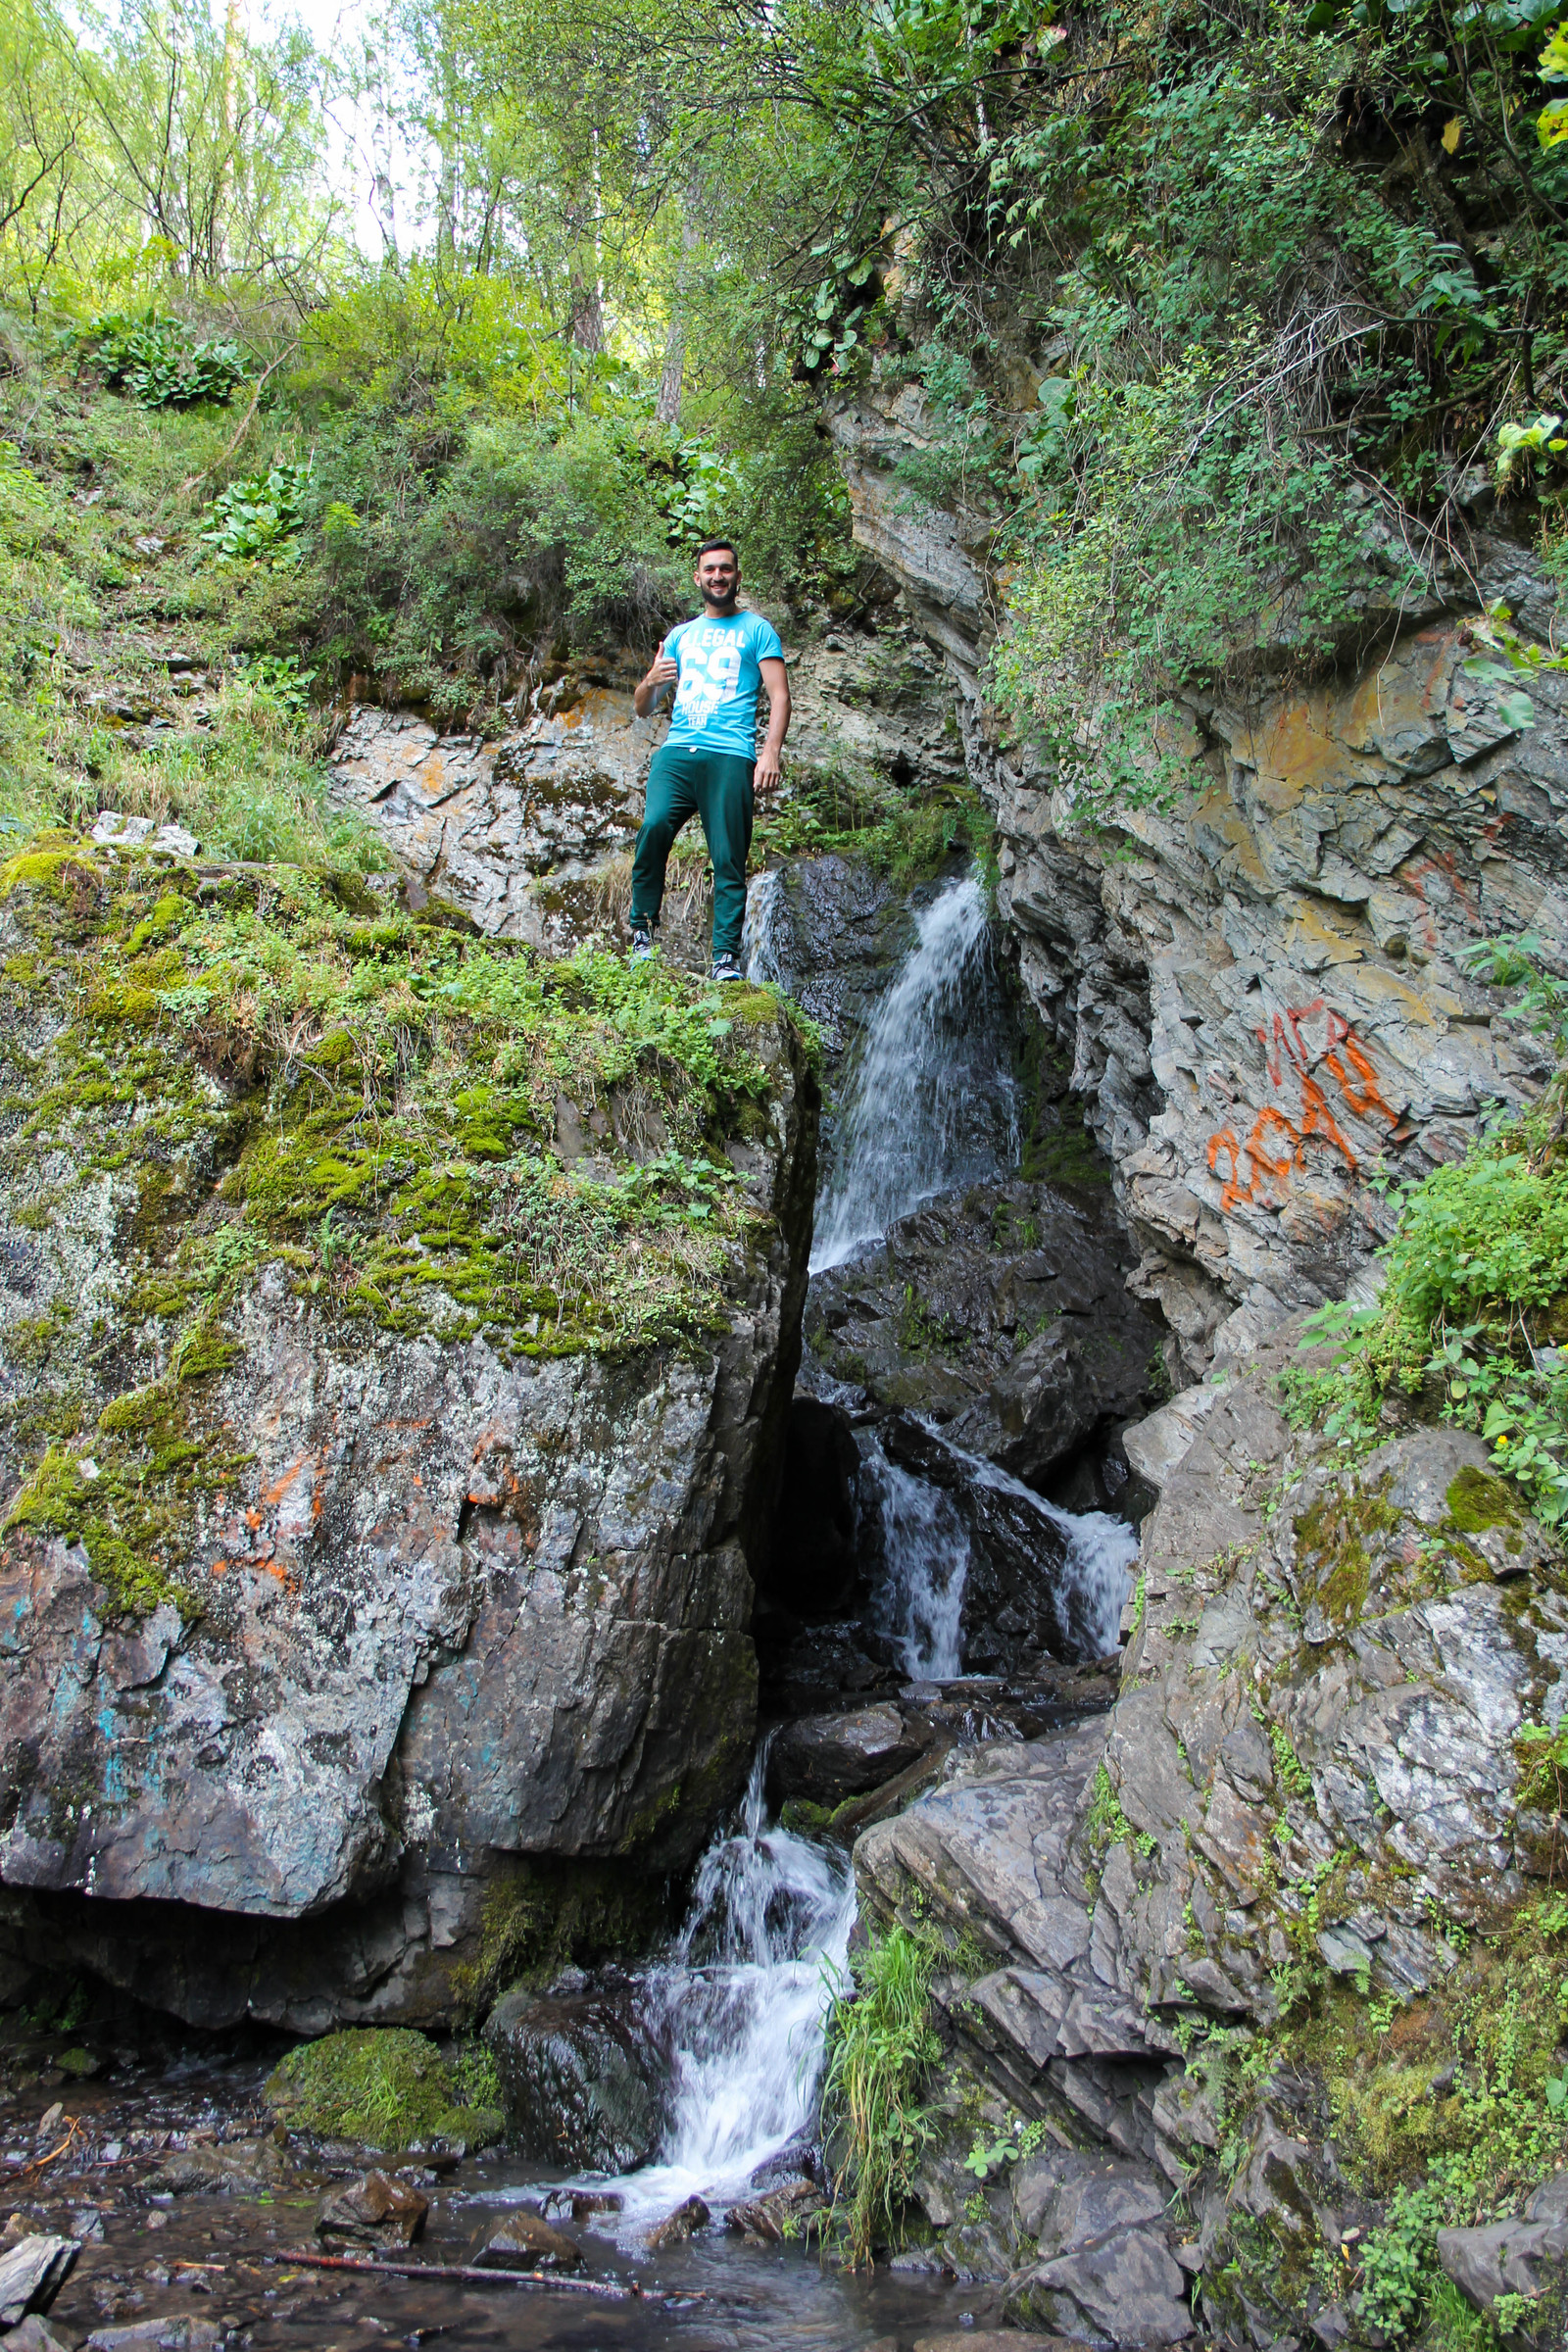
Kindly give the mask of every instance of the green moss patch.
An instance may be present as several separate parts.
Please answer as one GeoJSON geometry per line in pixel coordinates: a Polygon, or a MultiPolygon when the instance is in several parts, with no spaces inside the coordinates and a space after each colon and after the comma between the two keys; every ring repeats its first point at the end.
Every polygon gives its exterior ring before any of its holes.
{"type": "Polygon", "coordinates": [[[1480,1534],[1498,1527],[1516,1529],[1522,1524],[1524,1515],[1518,1494],[1500,1479],[1471,1466],[1461,1470],[1450,1484],[1446,1496],[1449,1517],[1456,1532],[1466,1535],[1480,1534]]]}
{"type": "Polygon", "coordinates": [[[1375,1559],[1385,1548],[1380,1542],[1399,1525],[1399,1512],[1383,1494],[1349,1484],[1334,1487],[1297,1520],[1298,1596],[1304,1606],[1313,1602],[1336,1627],[1347,1628],[1359,1621],[1371,1595],[1375,1559]]]}
{"type": "Polygon", "coordinates": [[[271,2072],[264,2093],[273,2111],[295,2129],[386,2150],[464,2141],[469,2147],[485,2145],[503,2135],[503,2119],[496,2102],[470,2103],[464,2095],[468,2089],[493,2090],[493,2079],[482,2076],[483,2059],[466,2065],[463,2054],[451,2064],[432,2040],[409,2029],[344,2031],[297,2047],[271,2072]]]}
{"type": "Polygon", "coordinates": [[[766,1241],[768,1226],[734,1170],[730,1146],[768,1142],[775,1072],[805,1074],[801,1045],[771,994],[708,986],[658,961],[632,968],[602,953],[554,963],[524,947],[482,941],[444,913],[393,912],[355,874],[190,865],[109,853],[48,837],[0,868],[0,903],[19,946],[0,977],[0,1155],[12,1227],[29,1235],[30,1313],[0,1336],[17,1379],[6,1427],[21,1487],[4,1533],[80,1538],[114,1607],[136,1614],[168,1597],[192,1610],[179,1575],[201,1505],[219,1499],[242,1464],[223,1429],[220,1377],[238,1353],[237,1309],[266,1271],[351,1343],[356,1326],[461,1343],[481,1334],[503,1354],[625,1353],[656,1342],[697,1343],[722,1323],[727,1293],[766,1241]]]}
{"type": "Polygon", "coordinates": [[[533,1857],[519,1862],[491,1885],[484,1902],[478,1950],[453,1973],[452,1987],[464,2016],[482,2017],[502,1991],[515,1984],[544,1985],[569,1962],[589,1964],[645,1950],[669,1927],[667,1888],[627,1865],[613,1861],[533,1857]]]}

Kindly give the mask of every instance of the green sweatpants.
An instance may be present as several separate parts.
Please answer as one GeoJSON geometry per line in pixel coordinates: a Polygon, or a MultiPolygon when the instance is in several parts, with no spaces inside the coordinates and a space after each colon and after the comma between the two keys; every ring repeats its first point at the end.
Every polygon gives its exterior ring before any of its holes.
{"type": "Polygon", "coordinates": [[[696,747],[672,747],[666,743],[654,758],[648,778],[644,818],[635,847],[631,923],[657,924],[662,899],[667,858],[678,832],[695,812],[701,819],[714,873],[712,957],[740,955],[746,898],[746,868],[752,834],[754,760],[696,747]]]}

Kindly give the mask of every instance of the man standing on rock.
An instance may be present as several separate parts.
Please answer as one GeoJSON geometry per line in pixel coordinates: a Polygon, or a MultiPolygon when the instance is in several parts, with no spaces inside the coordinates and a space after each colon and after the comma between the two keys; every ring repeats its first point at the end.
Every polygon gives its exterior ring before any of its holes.
{"type": "Polygon", "coordinates": [[[737,609],[741,575],[736,550],[728,540],[711,540],[700,549],[694,577],[704,605],[703,614],[673,629],[634,693],[634,710],[645,717],[671,683],[677,687],[668,736],[652,762],[634,862],[630,924],[633,961],[650,956],[663,893],[666,861],[677,833],[693,813],[700,815],[714,872],[712,976],[717,982],[738,980],[755,792],[766,797],[779,786],[781,752],[792,713],[788,678],[779,635],[760,613],[737,609]],[[755,749],[759,688],[765,685],[769,700],[768,729],[760,753],[755,749]]]}

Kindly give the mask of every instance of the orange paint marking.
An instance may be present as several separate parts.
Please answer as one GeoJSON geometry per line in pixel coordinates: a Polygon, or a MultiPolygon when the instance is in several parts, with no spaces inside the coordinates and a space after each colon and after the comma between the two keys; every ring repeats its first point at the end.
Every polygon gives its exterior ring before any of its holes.
{"type": "Polygon", "coordinates": [[[273,1486],[264,1491],[263,1502],[270,1507],[275,1507],[281,1503],[284,1497],[295,1483],[310,1457],[309,1453],[302,1453],[281,1475],[273,1486]]]}

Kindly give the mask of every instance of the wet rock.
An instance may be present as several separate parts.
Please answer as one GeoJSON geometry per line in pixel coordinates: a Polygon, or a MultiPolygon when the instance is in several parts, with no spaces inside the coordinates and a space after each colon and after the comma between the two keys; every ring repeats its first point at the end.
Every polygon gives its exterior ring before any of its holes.
{"type": "Polygon", "coordinates": [[[694,2193],[646,2234],[645,2245],[650,2252],[656,2252],[672,2245],[686,2242],[699,2230],[707,2227],[711,2219],[710,2210],[702,2198],[694,2193]]]}
{"type": "Polygon", "coordinates": [[[780,872],[769,934],[768,969],[762,975],[787,991],[816,1025],[823,1041],[829,1087],[867,1027],[892,973],[909,944],[911,927],[906,907],[886,879],[865,861],[833,856],[792,861],[780,872]]]}
{"type": "Polygon", "coordinates": [[[829,1806],[881,1786],[910,1765],[930,1742],[930,1728],[888,1703],[839,1713],[805,1717],[785,1726],[775,1738],[768,1756],[769,1789],[777,1791],[777,1801],[800,1796],[829,1806]]]}
{"type": "Polygon", "coordinates": [[[77,2339],[60,2331],[45,2319],[34,2313],[27,2316],[6,2335],[7,2352],[73,2352],[77,2339]]]}
{"type": "Polygon", "coordinates": [[[819,2184],[808,2178],[775,2186],[762,2196],[731,2208],[725,2227],[754,2244],[771,2245],[808,2236],[814,2223],[826,2210],[826,2200],[819,2184]]]}
{"type": "Polygon", "coordinates": [[[1143,1411],[1162,1327],[1126,1290],[1132,1259],[1105,1199],[1016,1181],[948,1195],[893,1225],[884,1244],[814,1279],[808,1310],[807,1343],[823,1368],[883,1403],[936,1421],[956,1443],[1038,1486],[1097,1437],[1143,1411]]]}
{"type": "Polygon", "coordinates": [[[624,2207],[624,2197],[618,2192],[570,2188],[552,2191],[544,2202],[544,2215],[546,2219],[569,2217],[580,2223],[620,2213],[624,2207]]]}
{"type": "Polygon", "coordinates": [[[86,2340],[86,2352],[218,2352],[226,2341],[227,2331],[220,2323],[182,2316],[165,2315],[97,2329],[86,2340]]]}
{"type": "Polygon", "coordinates": [[[553,1997],[518,1991],[505,1996],[488,2019],[483,2036],[495,2055],[511,2137],[530,2156],[574,2171],[630,2172],[648,2161],[657,2142],[661,2118],[654,2057],[630,2020],[626,2004],[606,1996],[553,1997]]]}
{"type": "Polygon", "coordinates": [[[545,2219],[519,2209],[509,2214],[489,2234],[475,2259],[481,2267],[522,2270],[572,2271],[582,2268],[584,2257],[575,2242],[545,2219]]]}
{"type": "Polygon", "coordinates": [[[74,2264],[81,2247],[76,2239],[39,2232],[22,2237],[7,2251],[0,2253],[0,2327],[15,2327],[28,2311],[46,2311],[74,2264]]]}
{"type": "Polygon", "coordinates": [[[349,2186],[328,2191],[318,2206],[314,2230],[323,2242],[388,2246],[411,2245],[423,2231],[430,2201],[421,2191],[405,2180],[372,2170],[349,2186]]]}
{"type": "Polygon", "coordinates": [[[220,2194],[251,2197],[270,2190],[291,2169],[286,2154],[271,2137],[194,2146],[168,2154],[142,2183],[150,2194],[220,2194]]]}
{"type": "Polygon", "coordinates": [[[1146,2230],[1115,2230],[1104,2238],[1038,2265],[1020,2280],[1009,2282],[1005,2308],[1022,2316],[1048,2320],[1066,2338],[1097,2344],[1170,2344],[1194,2334],[1194,2319],[1185,2299],[1187,2281],[1161,2237],[1146,2230]]]}
{"type": "Polygon", "coordinates": [[[854,1596],[861,1575],[856,1546],[859,1456],[848,1418],[839,1408],[800,1395],[792,1402],[786,1428],[783,1469],[766,1568],[760,1582],[760,1598],[788,1617],[811,1624],[843,1616],[854,1596]]]}

